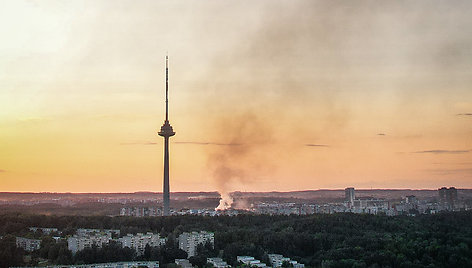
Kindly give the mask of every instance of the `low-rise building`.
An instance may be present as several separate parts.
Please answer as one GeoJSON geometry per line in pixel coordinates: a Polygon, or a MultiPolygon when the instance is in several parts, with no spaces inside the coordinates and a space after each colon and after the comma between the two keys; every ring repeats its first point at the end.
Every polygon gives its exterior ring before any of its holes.
{"type": "Polygon", "coordinates": [[[226,263],[228,262],[223,261],[221,258],[216,258],[216,257],[214,258],[207,258],[207,263],[209,263],[213,265],[213,267],[218,268],[225,268],[232,267],[226,263]]]}
{"type": "Polygon", "coordinates": [[[193,267],[191,263],[190,263],[188,259],[175,259],[175,264],[183,268],[191,268],[193,267]]]}
{"type": "Polygon", "coordinates": [[[23,237],[16,237],[16,245],[18,248],[22,248],[26,251],[30,251],[29,252],[40,249],[41,241],[41,240],[25,238],[23,237]]]}
{"type": "Polygon", "coordinates": [[[267,265],[259,260],[255,259],[254,257],[248,256],[237,256],[237,261],[247,265],[251,267],[257,267],[262,268],[267,267],[267,265]]]}
{"type": "Polygon", "coordinates": [[[305,266],[304,264],[300,263],[299,263],[296,261],[292,260],[288,263],[294,268],[304,268],[305,266]]]}

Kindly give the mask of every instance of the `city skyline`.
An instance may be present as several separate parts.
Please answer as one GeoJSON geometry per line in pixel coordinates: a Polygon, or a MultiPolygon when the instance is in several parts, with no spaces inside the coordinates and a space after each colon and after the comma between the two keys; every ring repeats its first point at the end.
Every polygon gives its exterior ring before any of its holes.
{"type": "Polygon", "coordinates": [[[0,178],[0,191],[61,192],[112,192],[159,191],[162,187],[163,143],[155,136],[165,112],[162,97],[164,90],[163,57],[168,50],[172,61],[171,109],[173,124],[180,132],[170,143],[172,153],[170,160],[172,188],[175,192],[197,191],[290,191],[310,189],[383,188],[437,189],[443,187],[472,188],[472,56],[470,49],[472,38],[467,30],[472,21],[469,12],[472,4],[466,1],[397,3],[294,1],[227,2],[215,1],[188,2],[181,4],[170,2],[55,2],[6,1],[0,4],[0,178]]]}

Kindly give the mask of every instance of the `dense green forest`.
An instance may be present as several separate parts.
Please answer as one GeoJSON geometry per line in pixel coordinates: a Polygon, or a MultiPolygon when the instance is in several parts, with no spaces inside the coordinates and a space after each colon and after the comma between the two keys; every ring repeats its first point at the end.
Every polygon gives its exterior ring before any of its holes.
{"type": "Polygon", "coordinates": [[[303,263],[309,267],[472,267],[472,211],[410,217],[404,216],[389,217],[380,215],[365,215],[345,213],[304,216],[285,216],[249,215],[208,217],[198,216],[179,216],[144,218],[92,216],[55,216],[12,214],[1,215],[0,220],[0,263],[1,267],[24,265],[29,258],[23,258],[28,254],[32,260],[29,265],[45,259],[50,264],[63,264],[132,260],[160,260],[163,267],[177,258],[186,257],[186,253],[177,248],[176,237],[184,231],[206,230],[215,232],[215,247],[201,246],[196,257],[189,258],[192,263],[201,267],[206,264],[206,256],[220,256],[229,263],[235,265],[237,255],[249,255],[261,260],[267,260],[267,253],[278,253],[303,263]],[[29,226],[55,227],[63,231],[62,237],[73,234],[77,228],[121,229],[122,234],[148,231],[158,233],[169,238],[165,248],[147,248],[144,255],[139,256],[132,250],[113,243],[103,247],[87,249],[73,256],[67,249],[67,241],[54,242],[51,237],[32,233],[27,230],[29,226]],[[27,253],[15,247],[14,236],[38,237],[43,240],[40,250],[32,253],[27,253]]]}

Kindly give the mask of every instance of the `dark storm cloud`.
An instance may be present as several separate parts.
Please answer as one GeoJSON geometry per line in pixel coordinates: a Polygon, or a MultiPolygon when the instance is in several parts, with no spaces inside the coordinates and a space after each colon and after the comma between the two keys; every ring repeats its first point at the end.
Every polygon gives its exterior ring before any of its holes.
{"type": "Polygon", "coordinates": [[[472,116],[472,113],[460,113],[458,114],[456,115],[458,116],[472,116]]]}
{"type": "Polygon", "coordinates": [[[386,134],[382,133],[378,133],[377,136],[386,136],[386,134]]]}

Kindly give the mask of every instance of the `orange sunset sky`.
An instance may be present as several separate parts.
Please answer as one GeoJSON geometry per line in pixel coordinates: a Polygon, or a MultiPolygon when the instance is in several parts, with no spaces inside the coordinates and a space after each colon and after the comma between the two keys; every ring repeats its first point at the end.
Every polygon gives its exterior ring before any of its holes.
{"type": "Polygon", "coordinates": [[[36,1],[0,0],[0,191],[107,192],[162,191],[163,155],[163,139],[156,134],[164,120],[165,56],[168,51],[170,62],[170,121],[177,134],[171,138],[171,191],[283,191],[328,188],[437,188],[443,186],[472,188],[472,1],[466,1],[192,1],[36,1]]]}

